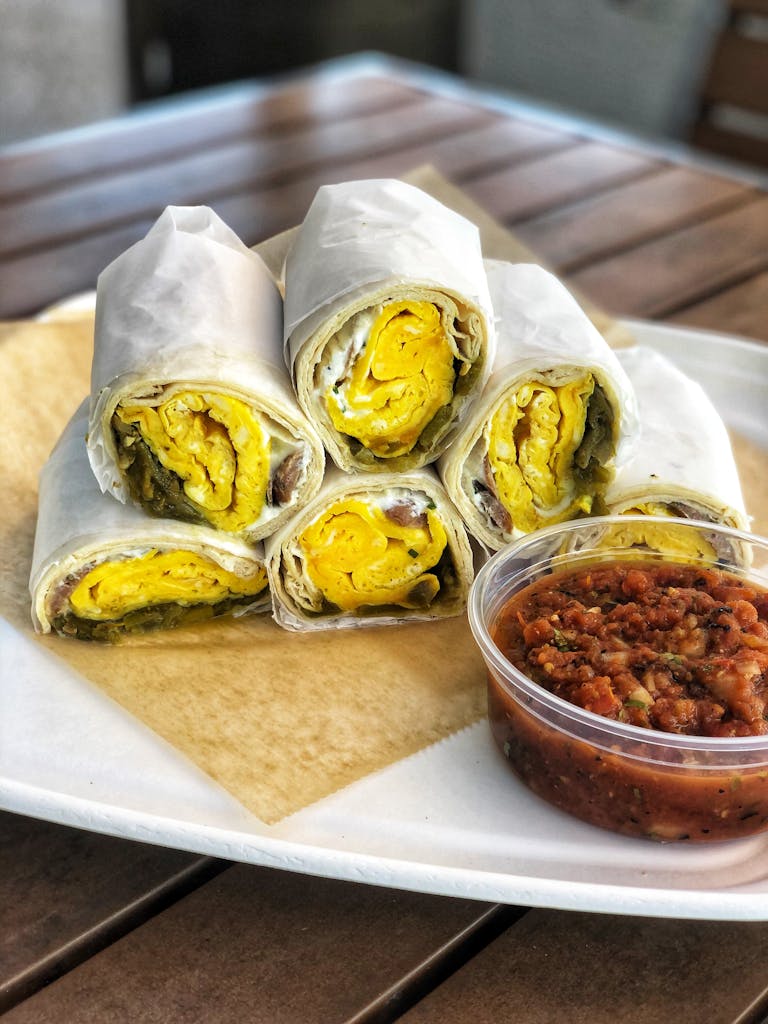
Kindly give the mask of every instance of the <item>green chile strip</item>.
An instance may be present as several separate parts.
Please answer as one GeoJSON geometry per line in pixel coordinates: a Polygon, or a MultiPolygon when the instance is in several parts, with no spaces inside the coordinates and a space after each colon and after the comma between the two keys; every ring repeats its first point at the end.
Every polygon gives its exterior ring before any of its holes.
{"type": "Polygon", "coordinates": [[[83,640],[115,643],[126,635],[143,633],[197,623],[222,616],[240,607],[250,605],[257,599],[253,594],[244,597],[228,598],[214,604],[200,603],[185,606],[174,602],[158,604],[135,610],[116,620],[92,620],[67,612],[56,616],[52,621],[52,628],[60,635],[83,640]]]}
{"type": "Polygon", "coordinates": [[[156,517],[177,519],[205,526],[207,521],[198,508],[184,493],[182,479],[176,474],[163,466],[149,447],[135,424],[126,424],[116,414],[112,419],[112,429],[118,456],[118,464],[123,472],[132,499],[139,504],[149,514],[156,517]]]}

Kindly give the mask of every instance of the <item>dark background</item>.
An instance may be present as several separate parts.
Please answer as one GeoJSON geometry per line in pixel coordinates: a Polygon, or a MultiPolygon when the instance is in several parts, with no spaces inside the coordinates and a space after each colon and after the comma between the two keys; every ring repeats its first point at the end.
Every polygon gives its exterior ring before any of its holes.
{"type": "Polygon", "coordinates": [[[131,100],[136,102],[207,85],[271,74],[336,56],[363,50],[375,50],[453,71],[458,69],[459,0],[326,0],[216,0],[126,0],[131,100]]]}

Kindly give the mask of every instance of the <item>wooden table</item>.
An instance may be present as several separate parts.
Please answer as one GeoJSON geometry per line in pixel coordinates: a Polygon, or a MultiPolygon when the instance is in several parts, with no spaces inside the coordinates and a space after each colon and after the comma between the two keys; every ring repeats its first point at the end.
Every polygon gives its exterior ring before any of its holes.
{"type": "MultiPolygon", "coordinates": [[[[399,63],[370,59],[345,61],[275,83],[239,85],[169,103],[108,123],[0,150],[0,318],[23,317],[75,291],[93,288],[98,270],[144,233],[165,204],[209,203],[251,244],[297,222],[319,184],[356,177],[396,175],[427,161],[513,230],[576,289],[615,313],[723,330],[768,342],[768,198],[756,173],[700,160],[467,87],[460,81],[399,63]]],[[[90,833],[0,812],[0,1010],[10,1022],[281,1022],[486,1021],[661,1024],[757,1024],[768,1015],[768,925],[761,922],[681,921],[509,907],[360,885],[238,864],[90,833]]]]}

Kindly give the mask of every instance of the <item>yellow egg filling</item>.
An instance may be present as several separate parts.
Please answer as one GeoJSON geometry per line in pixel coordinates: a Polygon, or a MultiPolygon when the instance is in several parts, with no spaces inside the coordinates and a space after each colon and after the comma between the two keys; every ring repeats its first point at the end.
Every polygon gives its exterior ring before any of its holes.
{"type": "MultiPolygon", "coordinates": [[[[718,556],[715,548],[702,531],[695,531],[688,529],[681,529],[672,523],[667,527],[655,522],[646,523],[629,523],[625,526],[616,525],[605,531],[600,540],[601,546],[622,548],[643,546],[659,552],[666,552],[680,559],[716,561],[718,556]]],[[[641,515],[657,517],[672,517],[673,514],[665,504],[657,502],[638,503],[638,504],[622,511],[622,515],[641,515]]]]}
{"type": "Polygon", "coordinates": [[[589,374],[570,383],[553,387],[539,382],[526,383],[500,405],[486,430],[488,461],[498,498],[510,514],[514,526],[527,533],[546,524],[564,521],[579,513],[590,513],[594,496],[579,486],[574,469],[574,456],[584,436],[589,402],[595,387],[594,378],[589,374]]]}
{"type": "Polygon", "coordinates": [[[258,519],[264,506],[270,474],[270,436],[263,428],[255,411],[241,400],[214,392],[181,391],[156,406],[135,403],[117,406],[116,415],[123,423],[136,426],[146,444],[165,469],[175,474],[182,481],[184,494],[200,511],[204,519],[216,528],[236,533],[246,529],[258,519]]]}
{"type": "Polygon", "coordinates": [[[307,575],[326,600],[343,611],[352,611],[365,606],[397,605],[406,608],[423,608],[431,603],[440,589],[440,579],[432,570],[436,567],[447,545],[447,534],[435,510],[429,508],[412,523],[401,525],[380,508],[355,498],[336,501],[300,534],[298,542],[307,575]]]}
{"type": "Polygon", "coordinates": [[[251,575],[243,577],[230,572],[204,556],[185,550],[163,552],[153,549],[141,556],[102,562],[84,576],[69,596],[71,611],[80,618],[98,621],[117,620],[136,610],[169,603],[182,605],[215,604],[226,599],[258,596],[267,587],[267,577],[263,566],[257,566],[251,575]]]}
{"type": "Polygon", "coordinates": [[[410,453],[425,428],[440,409],[452,403],[456,373],[454,365],[455,348],[442,323],[440,312],[433,303],[400,301],[385,305],[371,327],[365,345],[345,379],[332,385],[325,392],[326,409],[337,432],[354,437],[378,458],[392,458],[410,453]]]}

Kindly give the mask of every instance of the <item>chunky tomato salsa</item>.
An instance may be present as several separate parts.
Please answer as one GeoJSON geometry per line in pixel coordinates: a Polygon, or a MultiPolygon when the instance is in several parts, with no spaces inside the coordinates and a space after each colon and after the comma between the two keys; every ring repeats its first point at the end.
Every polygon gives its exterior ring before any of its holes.
{"type": "Polygon", "coordinates": [[[524,589],[507,602],[495,626],[494,641],[508,659],[539,685],[575,705],[608,718],[666,732],[716,737],[731,737],[768,734],[768,593],[722,570],[660,561],[638,564],[617,562],[554,573],[524,589]]]}

